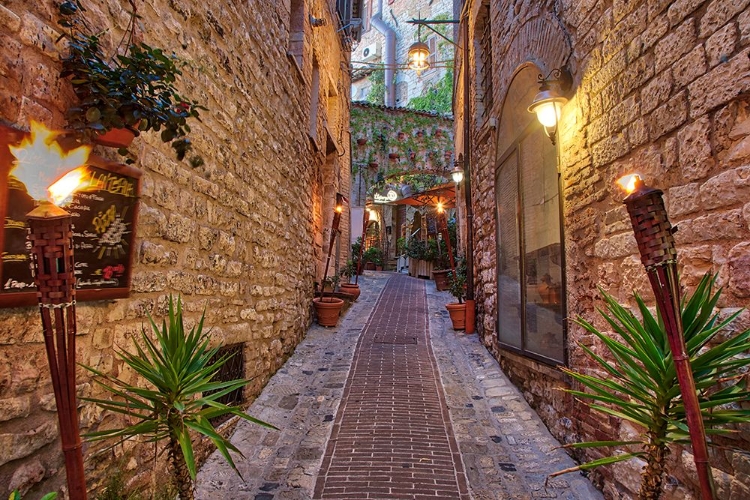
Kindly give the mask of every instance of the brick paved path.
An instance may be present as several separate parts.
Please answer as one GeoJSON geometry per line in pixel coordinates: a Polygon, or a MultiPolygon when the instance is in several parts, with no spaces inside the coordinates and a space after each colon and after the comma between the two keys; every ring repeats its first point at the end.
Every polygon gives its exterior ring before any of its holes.
{"type": "Polygon", "coordinates": [[[452,429],[434,355],[429,342],[425,282],[401,275],[394,275],[388,283],[358,343],[354,359],[316,484],[314,498],[319,499],[391,499],[469,499],[467,483],[457,445],[452,429]]]}

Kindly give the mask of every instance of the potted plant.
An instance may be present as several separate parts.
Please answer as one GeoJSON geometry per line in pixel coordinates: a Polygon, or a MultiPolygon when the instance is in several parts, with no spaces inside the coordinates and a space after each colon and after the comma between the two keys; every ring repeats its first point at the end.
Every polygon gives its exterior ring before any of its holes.
{"type": "Polygon", "coordinates": [[[383,261],[382,258],[382,252],[380,248],[376,247],[370,247],[364,252],[363,259],[366,264],[365,268],[369,270],[382,270],[383,261]]]}
{"type": "Polygon", "coordinates": [[[357,269],[353,260],[348,260],[345,266],[341,270],[339,274],[346,278],[346,282],[340,284],[340,289],[342,292],[353,296],[355,302],[361,293],[358,284],[354,283],[350,283],[352,277],[357,276],[357,269]]]}
{"type": "Polygon", "coordinates": [[[151,131],[160,132],[161,141],[170,143],[180,161],[190,149],[188,117],[199,119],[199,110],[207,109],[196,102],[181,96],[175,86],[183,64],[176,56],[162,49],[132,42],[136,16],[134,0],[130,1],[132,9],[130,25],[120,45],[124,45],[124,50],[111,56],[106,55],[100,34],[91,34],[82,14],[83,8],[77,0],[62,3],[59,8],[62,18],[59,24],[70,29],[68,53],[62,60],[61,78],[69,78],[79,102],[67,109],[66,116],[69,127],[85,142],[99,142],[105,145],[119,147],[120,154],[127,154],[128,141],[118,143],[111,132],[117,130],[131,138],[142,132],[151,131]]]}
{"type": "Polygon", "coordinates": [[[448,277],[449,291],[459,302],[446,304],[446,309],[448,310],[453,326],[454,330],[465,330],[465,308],[466,304],[463,301],[466,291],[466,271],[463,263],[457,266],[455,272],[449,272],[448,277]]]}
{"type": "MultiPolygon", "coordinates": [[[[567,390],[593,411],[609,417],[628,420],[632,428],[625,439],[570,443],[565,448],[583,449],[602,448],[597,459],[554,473],[549,477],[635,459],[641,470],[640,499],[659,499],[664,491],[662,486],[675,462],[668,458],[673,444],[689,442],[689,429],[674,360],[663,321],[658,311],[654,314],[639,295],[633,295],[638,309],[634,312],[600,289],[606,309],[599,309],[608,330],[602,330],[580,317],[575,321],[595,337],[600,345],[578,345],[590,360],[592,370],[582,372],[560,368],[576,382],[567,390]]],[[[700,402],[700,413],[708,435],[712,437],[708,444],[718,449],[717,455],[734,449],[737,426],[750,422],[750,413],[746,405],[750,394],[746,389],[747,371],[750,358],[740,355],[750,349],[750,330],[732,324],[744,310],[737,310],[725,317],[716,312],[722,289],[714,290],[717,276],[708,272],[692,293],[681,300],[680,311],[687,351],[700,402]]]]}
{"type": "Polygon", "coordinates": [[[356,241],[351,244],[351,249],[352,261],[356,270],[358,275],[362,274],[364,267],[364,263],[360,263],[360,254],[362,246],[362,238],[358,237],[356,241]]]}
{"type": "Polygon", "coordinates": [[[169,296],[168,316],[159,326],[149,314],[151,333],[143,328],[139,339],[133,338],[133,348],[131,352],[119,350],[115,353],[126,366],[141,377],[149,387],[131,384],[112,375],[84,366],[96,376],[94,381],[112,395],[114,399],[82,398],[108,411],[123,415],[125,427],[107,427],[85,435],[91,441],[114,438],[113,448],[132,438],[138,438],[156,443],[165,440],[169,459],[169,472],[182,500],[192,500],[197,467],[192,442],[194,436],[202,435],[210,439],[233,469],[238,472],[229,451],[244,455],[226,438],[217,432],[210,420],[225,415],[233,415],[268,428],[277,429],[272,425],[248,415],[240,407],[224,404],[219,399],[222,395],[245,386],[249,381],[240,379],[228,381],[217,380],[219,371],[232,355],[224,355],[217,359],[218,347],[210,347],[210,332],[203,329],[205,312],[189,332],[185,330],[181,300],[169,296]]]}
{"type": "Polygon", "coordinates": [[[341,299],[332,296],[325,297],[325,291],[328,286],[332,294],[339,282],[339,276],[333,275],[325,278],[322,283],[321,296],[313,299],[313,304],[317,314],[317,321],[320,326],[336,326],[344,301],[341,299]]]}

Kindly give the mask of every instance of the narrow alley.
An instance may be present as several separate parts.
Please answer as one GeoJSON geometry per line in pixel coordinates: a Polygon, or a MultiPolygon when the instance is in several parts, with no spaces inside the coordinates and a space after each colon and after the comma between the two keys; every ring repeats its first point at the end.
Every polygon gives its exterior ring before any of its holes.
{"type": "Polygon", "coordinates": [[[247,412],[280,427],[275,432],[242,421],[237,425],[232,441],[246,458],[236,457],[240,477],[214,452],[198,475],[196,498],[242,500],[411,498],[476,499],[596,499],[602,496],[582,475],[574,474],[546,480],[551,473],[574,465],[507,377],[475,336],[453,331],[443,307],[447,292],[437,292],[433,282],[392,273],[370,273],[361,280],[362,294],[334,329],[314,325],[283,368],[277,372],[247,412]]]}

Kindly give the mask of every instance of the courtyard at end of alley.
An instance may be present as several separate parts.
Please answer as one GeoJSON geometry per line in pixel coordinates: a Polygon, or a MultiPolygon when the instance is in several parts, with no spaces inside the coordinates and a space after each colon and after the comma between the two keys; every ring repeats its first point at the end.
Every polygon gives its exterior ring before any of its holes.
{"type": "Polygon", "coordinates": [[[549,474],[575,465],[475,336],[453,330],[443,304],[449,302],[448,292],[437,292],[433,282],[394,273],[368,273],[359,281],[363,292],[334,329],[312,325],[307,336],[250,407],[247,413],[278,426],[278,432],[242,421],[237,426],[231,441],[245,457],[235,457],[240,477],[214,452],[198,474],[196,497],[203,500],[222,498],[235,500],[372,499],[472,499],[479,500],[548,498],[574,500],[599,499],[603,496],[578,472],[550,479],[549,474]]]}

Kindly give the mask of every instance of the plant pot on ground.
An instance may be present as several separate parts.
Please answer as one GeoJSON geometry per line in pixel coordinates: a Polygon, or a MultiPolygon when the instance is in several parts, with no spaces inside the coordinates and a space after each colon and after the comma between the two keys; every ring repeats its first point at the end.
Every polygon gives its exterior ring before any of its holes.
{"type": "Polygon", "coordinates": [[[466,278],[465,265],[463,262],[456,267],[455,271],[450,271],[448,275],[449,292],[456,298],[458,302],[445,305],[452,320],[454,330],[461,330],[465,329],[465,317],[466,313],[464,299],[466,291],[466,278]]]}
{"type": "Polygon", "coordinates": [[[331,296],[326,297],[325,292],[326,288],[330,288],[332,294],[339,281],[339,277],[335,275],[324,278],[322,286],[321,297],[312,299],[316,311],[318,324],[322,326],[336,326],[342,308],[344,304],[344,300],[331,296]]]}
{"type": "MultiPolygon", "coordinates": [[[[199,110],[207,109],[198,103],[179,95],[175,84],[184,64],[174,55],[163,49],[132,41],[136,21],[135,2],[131,0],[130,23],[119,46],[113,50],[114,55],[106,55],[102,35],[89,26],[78,1],[63,2],[59,7],[62,18],[59,23],[70,30],[67,56],[63,57],[61,77],[68,77],[79,102],[68,108],[65,115],[69,126],[83,142],[120,146],[120,144],[105,135],[112,130],[123,129],[129,134],[137,135],[141,132],[152,131],[159,132],[162,141],[171,145],[180,161],[192,147],[187,135],[191,131],[186,119],[191,118],[199,119],[199,110]],[[118,53],[120,46],[124,46],[124,51],[118,53]]],[[[122,146],[119,153],[127,154],[126,146],[122,146]]]]}
{"type": "Polygon", "coordinates": [[[364,252],[363,259],[366,263],[366,269],[373,270],[377,270],[378,266],[382,271],[383,259],[383,254],[381,249],[377,247],[370,247],[364,252]]]}
{"type": "Polygon", "coordinates": [[[445,291],[449,289],[448,276],[451,271],[450,269],[442,269],[438,270],[433,270],[432,272],[436,287],[437,291],[445,291]]]}
{"type": "Polygon", "coordinates": [[[353,260],[349,260],[340,272],[340,275],[347,280],[339,286],[342,292],[353,296],[353,300],[356,301],[360,294],[360,290],[358,284],[350,283],[352,277],[357,276],[357,270],[353,260]]]}

